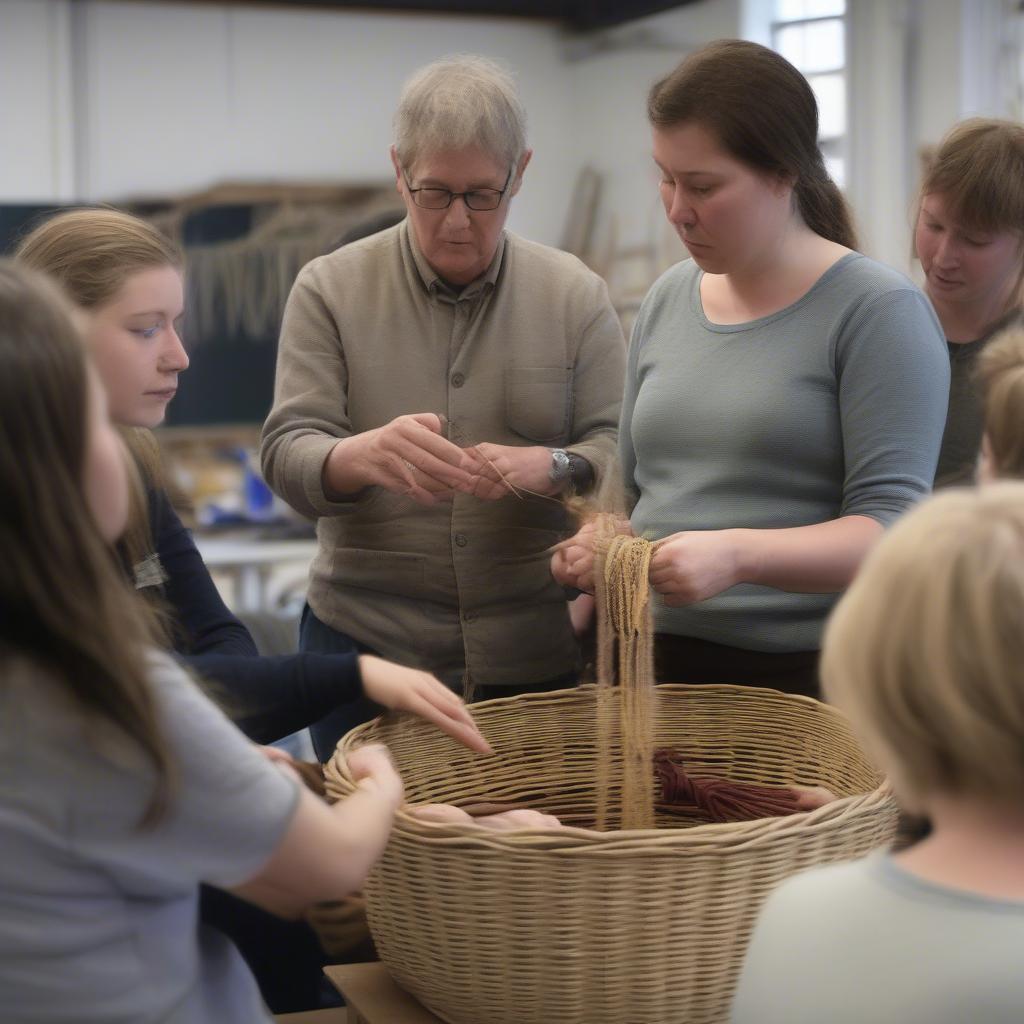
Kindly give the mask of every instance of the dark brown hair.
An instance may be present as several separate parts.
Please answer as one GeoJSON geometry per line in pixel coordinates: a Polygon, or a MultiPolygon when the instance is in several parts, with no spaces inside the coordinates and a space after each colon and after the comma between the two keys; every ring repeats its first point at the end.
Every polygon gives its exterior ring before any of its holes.
{"type": "Polygon", "coordinates": [[[741,40],[720,40],[704,46],[687,57],[675,70],[652,86],[648,98],[648,117],[654,128],[667,129],[694,122],[711,132],[729,154],[755,171],[768,175],[781,175],[792,181],[797,208],[807,226],[819,236],[856,250],[858,244],[848,204],[826,170],[818,144],[818,110],[813,92],[804,76],[779,54],[761,45],[741,40]]]}
{"type": "Polygon", "coordinates": [[[0,550],[3,554],[0,593],[0,677],[19,659],[39,667],[71,696],[84,713],[111,724],[129,744],[139,748],[153,765],[156,784],[143,823],[155,821],[168,804],[173,788],[173,766],[147,676],[146,657],[155,637],[148,613],[125,579],[89,508],[84,492],[90,371],[84,345],[75,327],[69,303],[45,277],[8,261],[0,261],[0,494],[0,550]]]}

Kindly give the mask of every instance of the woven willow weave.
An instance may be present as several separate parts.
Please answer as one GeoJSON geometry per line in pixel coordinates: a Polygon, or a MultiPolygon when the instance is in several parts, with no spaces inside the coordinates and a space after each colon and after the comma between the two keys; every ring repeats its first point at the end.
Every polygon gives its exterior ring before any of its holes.
{"type": "MultiPolygon", "coordinates": [[[[593,686],[477,703],[471,710],[497,755],[475,756],[420,720],[391,714],[351,731],[326,769],[328,791],[342,797],[353,790],[343,762],[346,752],[370,740],[388,744],[403,775],[407,801],[461,804],[482,801],[521,803],[556,815],[571,828],[497,833],[466,825],[430,825],[399,811],[392,839],[366,887],[370,924],[379,953],[397,981],[449,1024],[707,1024],[724,1021],[753,923],[764,899],[784,878],[807,867],[863,855],[892,839],[897,811],[889,787],[866,759],[838,711],[813,700],[762,689],[671,685],[660,687],[654,743],[680,748],[692,773],[774,785],[824,785],[842,798],[811,813],[747,822],[680,827],[680,818],[658,815],[656,830],[586,832],[597,817],[595,694],[593,686]]],[[[622,772],[621,748],[610,769],[611,811],[619,806],[622,772]]]]}

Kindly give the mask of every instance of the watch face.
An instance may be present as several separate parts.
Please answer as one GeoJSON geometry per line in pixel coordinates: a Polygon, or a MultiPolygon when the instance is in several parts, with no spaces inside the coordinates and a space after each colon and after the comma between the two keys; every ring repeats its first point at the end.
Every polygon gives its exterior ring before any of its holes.
{"type": "Polygon", "coordinates": [[[569,477],[571,469],[571,463],[568,453],[561,449],[552,449],[552,464],[550,472],[550,478],[554,481],[564,481],[569,477]]]}

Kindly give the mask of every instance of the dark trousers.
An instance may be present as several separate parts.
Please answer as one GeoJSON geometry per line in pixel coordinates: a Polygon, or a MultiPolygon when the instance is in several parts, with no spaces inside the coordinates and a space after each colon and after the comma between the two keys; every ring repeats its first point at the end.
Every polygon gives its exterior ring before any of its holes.
{"type": "Polygon", "coordinates": [[[820,698],[818,671],[819,651],[782,652],[772,653],[738,648],[674,634],[657,633],[654,639],[655,678],[658,683],[726,684],[772,688],[785,692],[820,698]]]}
{"type": "Polygon", "coordinates": [[[547,692],[574,687],[579,681],[577,673],[574,672],[537,683],[510,686],[488,685],[475,685],[473,693],[473,701],[476,702],[522,694],[547,692]]]}
{"type": "MultiPolygon", "coordinates": [[[[370,720],[381,713],[381,707],[364,696],[355,701],[340,705],[322,719],[309,727],[314,750],[319,761],[323,763],[330,760],[341,737],[353,728],[370,720]]],[[[328,626],[318,619],[307,604],[301,616],[299,632],[299,649],[304,652],[325,653],[349,653],[376,654],[373,650],[349,636],[328,626]]]]}
{"type": "MultiPolygon", "coordinates": [[[[332,757],[339,740],[351,729],[372,719],[381,713],[382,708],[364,697],[355,702],[340,706],[309,728],[316,756],[323,762],[332,757]]],[[[347,635],[332,628],[319,620],[307,605],[304,609],[300,624],[300,650],[321,653],[347,653],[354,652],[372,654],[377,652],[347,635]]],[[[524,693],[543,692],[575,686],[578,680],[577,673],[570,673],[544,681],[514,686],[500,686],[478,683],[473,688],[473,702],[524,693]]]]}
{"type": "Polygon", "coordinates": [[[272,1013],[290,1013],[342,1005],[342,1001],[321,971],[327,959],[312,928],[303,920],[285,920],[232,894],[204,884],[200,890],[200,919],[203,924],[217,929],[234,943],[256,979],[263,999],[272,1013]]]}

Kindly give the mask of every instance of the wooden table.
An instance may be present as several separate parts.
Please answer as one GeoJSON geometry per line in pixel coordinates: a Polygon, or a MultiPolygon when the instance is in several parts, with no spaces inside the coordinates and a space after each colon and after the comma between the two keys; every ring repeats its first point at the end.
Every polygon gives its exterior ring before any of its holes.
{"type": "Polygon", "coordinates": [[[381,962],[327,966],[324,971],[328,978],[343,995],[348,1006],[349,1016],[348,1024],[445,1024],[442,1020],[430,1012],[412,996],[396,984],[381,962]]]}

